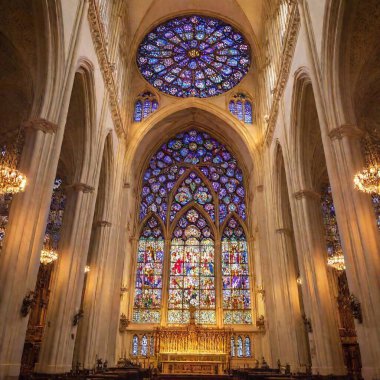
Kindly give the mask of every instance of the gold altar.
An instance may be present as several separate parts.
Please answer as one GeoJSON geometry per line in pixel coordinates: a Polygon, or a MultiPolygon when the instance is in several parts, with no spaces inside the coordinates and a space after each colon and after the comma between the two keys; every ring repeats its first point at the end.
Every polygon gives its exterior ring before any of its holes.
{"type": "Polygon", "coordinates": [[[192,319],[189,325],[177,327],[159,327],[154,330],[155,340],[155,351],[157,355],[158,363],[161,368],[162,373],[169,373],[216,374],[223,374],[225,369],[229,367],[230,347],[230,343],[232,330],[225,328],[213,328],[197,326],[192,319]]]}

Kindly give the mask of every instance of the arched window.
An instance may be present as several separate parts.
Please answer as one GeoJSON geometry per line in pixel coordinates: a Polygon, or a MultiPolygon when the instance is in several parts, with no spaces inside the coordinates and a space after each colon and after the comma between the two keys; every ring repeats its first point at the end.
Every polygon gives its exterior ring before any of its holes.
{"type": "Polygon", "coordinates": [[[143,356],[147,356],[148,352],[148,340],[146,336],[147,335],[143,335],[142,339],[141,340],[141,355],[143,356]]]}
{"type": "Polygon", "coordinates": [[[132,354],[133,356],[137,356],[138,355],[139,339],[137,335],[134,335],[132,341],[132,354]]]}
{"type": "Polygon", "coordinates": [[[237,341],[237,356],[239,357],[243,357],[243,341],[241,336],[238,336],[237,341]]]}
{"type": "Polygon", "coordinates": [[[192,208],[183,215],[179,220],[173,233],[170,252],[170,279],[169,288],[168,323],[188,323],[190,320],[189,308],[191,304],[197,309],[196,316],[197,323],[216,324],[215,303],[214,251],[214,242],[212,232],[205,219],[196,209],[192,208]]]}
{"type": "Polygon", "coordinates": [[[161,312],[162,286],[162,272],[164,252],[164,240],[160,224],[155,217],[150,217],[143,227],[138,244],[137,266],[137,270],[135,286],[135,296],[133,318],[133,322],[147,322],[156,323],[160,321],[161,312]]]}
{"type": "Polygon", "coordinates": [[[57,176],[54,182],[53,190],[48,218],[46,229],[45,231],[44,246],[48,246],[56,251],[58,249],[58,245],[60,238],[61,229],[63,221],[63,218],[66,201],[66,195],[62,178],[57,176]]]}
{"type": "Polygon", "coordinates": [[[231,217],[228,221],[223,233],[222,240],[222,271],[223,293],[224,324],[241,324],[252,323],[250,295],[250,288],[247,244],[244,230],[235,217],[231,217]]]}
{"type": "Polygon", "coordinates": [[[243,175],[234,157],[226,147],[206,133],[195,130],[189,130],[170,139],[152,157],[143,177],[140,208],[141,234],[138,249],[136,284],[133,321],[140,323],[159,323],[164,314],[168,324],[181,324],[189,322],[191,304],[195,309],[195,317],[198,324],[216,324],[218,305],[226,309],[224,319],[226,324],[243,324],[252,323],[249,293],[248,259],[245,235],[242,228],[246,219],[245,194],[243,175]],[[232,285],[226,289],[231,307],[224,305],[223,296],[216,300],[216,290],[226,278],[235,280],[236,275],[238,287],[232,289],[232,285]],[[215,279],[215,268],[223,259],[222,244],[226,252],[234,249],[239,261],[222,263],[225,272],[215,279]],[[165,277],[162,272],[164,262],[169,272],[165,277]],[[166,277],[168,282],[164,286],[157,280],[166,277]],[[224,235],[222,241],[216,242],[215,237],[224,235]],[[239,300],[243,296],[243,302],[236,305],[234,299],[239,300]],[[166,305],[160,305],[163,299],[168,299],[166,305]],[[164,297],[161,293],[162,289],[168,290],[164,297]],[[149,251],[160,252],[152,255],[149,251]],[[164,238],[168,242],[164,247],[164,238]],[[235,221],[236,227],[231,226],[235,221]],[[154,224],[150,225],[152,219],[154,224]]]}
{"type": "Polygon", "coordinates": [[[251,357],[251,342],[249,337],[247,335],[245,338],[245,356],[247,357],[251,357]]]}
{"type": "Polygon", "coordinates": [[[252,124],[254,120],[253,109],[253,105],[252,101],[248,97],[248,96],[243,93],[236,93],[232,98],[229,103],[229,111],[238,119],[243,122],[247,124],[252,124]]]}
{"type": "Polygon", "coordinates": [[[321,193],[321,204],[322,210],[323,222],[325,229],[326,245],[328,258],[340,256],[344,264],[344,259],[342,250],[341,243],[334,205],[331,190],[331,186],[328,184],[322,186],[321,193]]]}
{"type": "Polygon", "coordinates": [[[140,94],[135,102],[134,119],[135,122],[140,122],[144,119],[146,118],[152,113],[157,110],[158,106],[158,102],[155,96],[155,95],[150,92],[145,92],[141,94],[140,94]]]}
{"type": "Polygon", "coordinates": [[[235,355],[235,340],[233,336],[231,336],[231,357],[234,357],[235,355]]]}

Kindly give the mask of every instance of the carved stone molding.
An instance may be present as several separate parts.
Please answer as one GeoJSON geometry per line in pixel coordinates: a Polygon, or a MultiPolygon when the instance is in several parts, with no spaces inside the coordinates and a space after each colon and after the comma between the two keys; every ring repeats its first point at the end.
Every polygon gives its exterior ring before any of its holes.
{"type": "Polygon", "coordinates": [[[84,193],[91,193],[95,190],[94,187],[88,185],[83,183],[75,183],[77,184],[73,184],[66,187],[67,190],[78,191],[78,192],[80,191],[84,193]]]}
{"type": "Polygon", "coordinates": [[[112,225],[113,224],[109,222],[104,220],[100,220],[102,221],[97,221],[96,224],[97,227],[111,227],[112,225]]]}
{"type": "Polygon", "coordinates": [[[268,118],[265,140],[266,144],[270,144],[272,139],[279,109],[279,103],[284,91],[288,79],[293,56],[297,40],[298,33],[300,26],[300,16],[297,4],[296,2],[292,2],[292,6],[289,17],[289,22],[284,41],[284,46],[281,55],[280,69],[278,75],[275,88],[273,90],[273,99],[268,118]]]}
{"type": "Polygon", "coordinates": [[[344,137],[352,137],[361,138],[364,134],[362,130],[356,126],[354,125],[342,125],[342,126],[335,128],[329,132],[328,136],[329,136],[331,140],[340,139],[344,137]]]}
{"type": "Polygon", "coordinates": [[[25,130],[38,130],[43,132],[46,133],[52,134],[56,132],[58,128],[58,125],[47,120],[42,118],[38,118],[30,120],[29,120],[23,123],[22,126],[25,130]]]}
{"type": "Polygon", "coordinates": [[[113,75],[113,65],[109,60],[107,50],[107,44],[101,24],[100,18],[95,0],[89,0],[89,4],[88,19],[93,42],[102,74],[106,89],[107,89],[109,97],[109,101],[111,113],[117,135],[120,137],[125,134],[125,129],[123,123],[118,100],[118,94],[113,75]]]}
{"type": "Polygon", "coordinates": [[[320,201],[321,196],[320,194],[312,190],[304,189],[306,190],[301,190],[297,192],[294,193],[294,197],[298,200],[304,198],[308,198],[320,201]]]}

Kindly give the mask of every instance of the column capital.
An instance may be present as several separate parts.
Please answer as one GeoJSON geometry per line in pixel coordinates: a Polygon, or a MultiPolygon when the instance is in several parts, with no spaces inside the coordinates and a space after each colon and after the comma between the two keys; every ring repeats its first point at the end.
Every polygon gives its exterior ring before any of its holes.
{"type": "Polygon", "coordinates": [[[57,131],[58,127],[58,125],[54,123],[43,118],[34,118],[36,119],[32,119],[25,121],[22,125],[22,127],[26,130],[32,130],[41,131],[45,133],[53,134],[57,131]]]}
{"type": "Polygon", "coordinates": [[[113,224],[109,222],[104,220],[99,220],[101,221],[98,221],[95,223],[96,227],[111,227],[112,225],[113,224]]]}
{"type": "Polygon", "coordinates": [[[83,183],[76,183],[66,187],[67,190],[69,190],[86,193],[91,193],[95,190],[94,187],[91,186],[83,183]]]}
{"type": "Polygon", "coordinates": [[[344,137],[348,137],[361,138],[364,134],[362,130],[355,125],[346,124],[335,128],[330,131],[328,135],[329,136],[331,140],[341,139],[344,137]]]}
{"type": "Polygon", "coordinates": [[[298,191],[293,194],[295,198],[295,199],[299,200],[303,198],[307,198],[317,200],[319,201],[321,197],[322,196],[318,193],[312,190],[308,189],[304,189],[298,191]]]}

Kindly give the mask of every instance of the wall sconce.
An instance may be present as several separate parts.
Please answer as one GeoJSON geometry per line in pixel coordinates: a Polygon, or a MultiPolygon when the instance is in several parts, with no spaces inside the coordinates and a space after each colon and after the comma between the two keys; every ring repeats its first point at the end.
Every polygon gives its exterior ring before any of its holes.
{"type": "Polygon", "coordinates": [[[302,279],[299,275],[296,280],[296,281],[298,285],[302,285],[302,279]]]}

